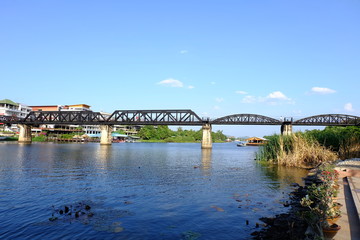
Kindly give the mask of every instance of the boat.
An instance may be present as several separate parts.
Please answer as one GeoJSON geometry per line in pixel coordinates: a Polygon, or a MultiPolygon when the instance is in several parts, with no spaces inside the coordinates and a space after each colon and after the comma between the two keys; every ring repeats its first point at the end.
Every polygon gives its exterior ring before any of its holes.
{"type": "Polygon", "coordinates": [[[256,137],[253,137],[246,139],[246,146],[261,146],[266,144],[268,140],[264,138],[256,137]]]}
{"type": "Polygon", "coordinates": [[[245,142],[241,142],[236,145],[239,147],[245,147],[246,145],[246,143],[245,142]]]}
{"type": "Polygon", "coordinates": [[[7,137],[1,136],[0,135],[0,140],[4,140],[8,138],[7,137]]]}

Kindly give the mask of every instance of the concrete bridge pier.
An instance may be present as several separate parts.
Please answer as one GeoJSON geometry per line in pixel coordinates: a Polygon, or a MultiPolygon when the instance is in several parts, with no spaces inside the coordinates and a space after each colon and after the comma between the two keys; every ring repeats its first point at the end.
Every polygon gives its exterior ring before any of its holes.
{"type": "Polygon", "coordinates": [[[211,134],[212,130],[211,124],[207,123],[203,125],[202,129],[203,133],[202,140],[201,148],[204,149],[212,149],[212,138],[211,134]]]}
{"type": "Polygon", "coordinates": [[[292,133],[292,125],[293,124],[284,122],[283,124],[282,122],[281,129],[281,135],[291,135],[292,133]]]}
{"type": "Polygon", "coordinates": [[[101,134],[100,139],[100,144],[103,145],[111,145],[112,143],[112,135],[111,135],[113,130],[113,126],[111,125],[100,125],[101,134]]]}
{"type": "Polygon", "coordinates": [[[18,124],[19,129],[20,129],[18,141],[20,143],[30,144],[32,141],[31,131],[31,127],[30,125],[22,124],[18,124]]]}

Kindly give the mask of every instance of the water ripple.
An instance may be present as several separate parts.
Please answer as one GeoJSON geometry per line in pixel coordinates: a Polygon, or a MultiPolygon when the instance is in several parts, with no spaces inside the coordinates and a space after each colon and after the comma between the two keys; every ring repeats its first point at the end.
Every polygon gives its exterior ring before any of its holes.
{"type": "Polygon", "coordinates": [[[35,144],[28,146],[13,144],[0,144],[0,223],[0,239],[180,239],[190,235],[202,239],[247,239],[259,217],[273,215],[286,210],[280,202],[287,200],[287,194],[290,190],[287,183],[301,179],[303,173],[260,166],[252,159],[257,148],[238,148],[232,144],[214,144],[213,151],[201,151],[199,144],[117,144],[104,148],[97,144],[35,144]],[[90,202],[95,215],[88,219],[74,218],[49,221],[54,208],[74,204],[80,201],[90,202]],[[247,219],[251,224],[245,225],[247,219]]]}

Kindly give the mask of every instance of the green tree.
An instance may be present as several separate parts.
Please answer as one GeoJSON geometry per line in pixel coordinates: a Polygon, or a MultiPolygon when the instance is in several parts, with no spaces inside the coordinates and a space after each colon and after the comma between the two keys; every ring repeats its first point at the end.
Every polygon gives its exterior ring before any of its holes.
{"type": "Polygon", "coordinates": [[[213,131],[212,134],[212,138],[214,142],[219,141],[226,141],[227,138],[226,135],[223,134],[222,130],[218,130],[218,131],[214,133],[213,131]]]}
{"type": "Polygon", "coordinates": [[[147,126],[142,127],[140,131],[139,130],[139,135],[142,139],[147,140],[151,139],[153,138],[155,134],[155,130],[154,126],[150,125],[145,125],[147,126]]]}
{"type": "Polygon", "coordinates": [[[116,131],[114,132],[116,133],[123,134],[127,134],[126,133],[124,130],[120,129],[116,131]]]}
{"type": "MultiPolygon", "coordinates": [[[[160,125],[155,127],[150,125],[146,125],[139,132],[140,137],[145,140],[163,140],[167,142],[196,142],[201,141],[202,137],[202,130],[195,131],[191,129],[189,130],[183,130],[181,127],[177,128],[177,131],[173,131],[166,125],[160,125]]],[[[226,141],[227,137],[224,133],[220,130],[216,132],[212,132],[213,141],[226,141]]]]}
{"type": "Polygon", "coordinates": [[[171,136],[172,136],[172,130],[167,127],[169,126],[165,125],[160,125],[160,127],[159,125],[155,131],[156,135],[155,138],[159,140],[163,140],[171,136]]]}

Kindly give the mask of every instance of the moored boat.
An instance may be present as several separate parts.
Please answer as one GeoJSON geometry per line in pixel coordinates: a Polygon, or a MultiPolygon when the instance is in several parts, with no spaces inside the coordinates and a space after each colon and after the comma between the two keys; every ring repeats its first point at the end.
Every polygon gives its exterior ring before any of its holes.
{"type": "Polygon", "coordinates": [[[246,141],[246,146],[260,146],[266,144],[268,140],[264,138],[256,137],[253,137],[246,139],[247,143],[246,141]]]}
{"type": "Polygon", "coordinates": [[[245,147],[246,145],[246,143],[245,142],[241,142],[236,145],[239,147],[245,147]]]}

